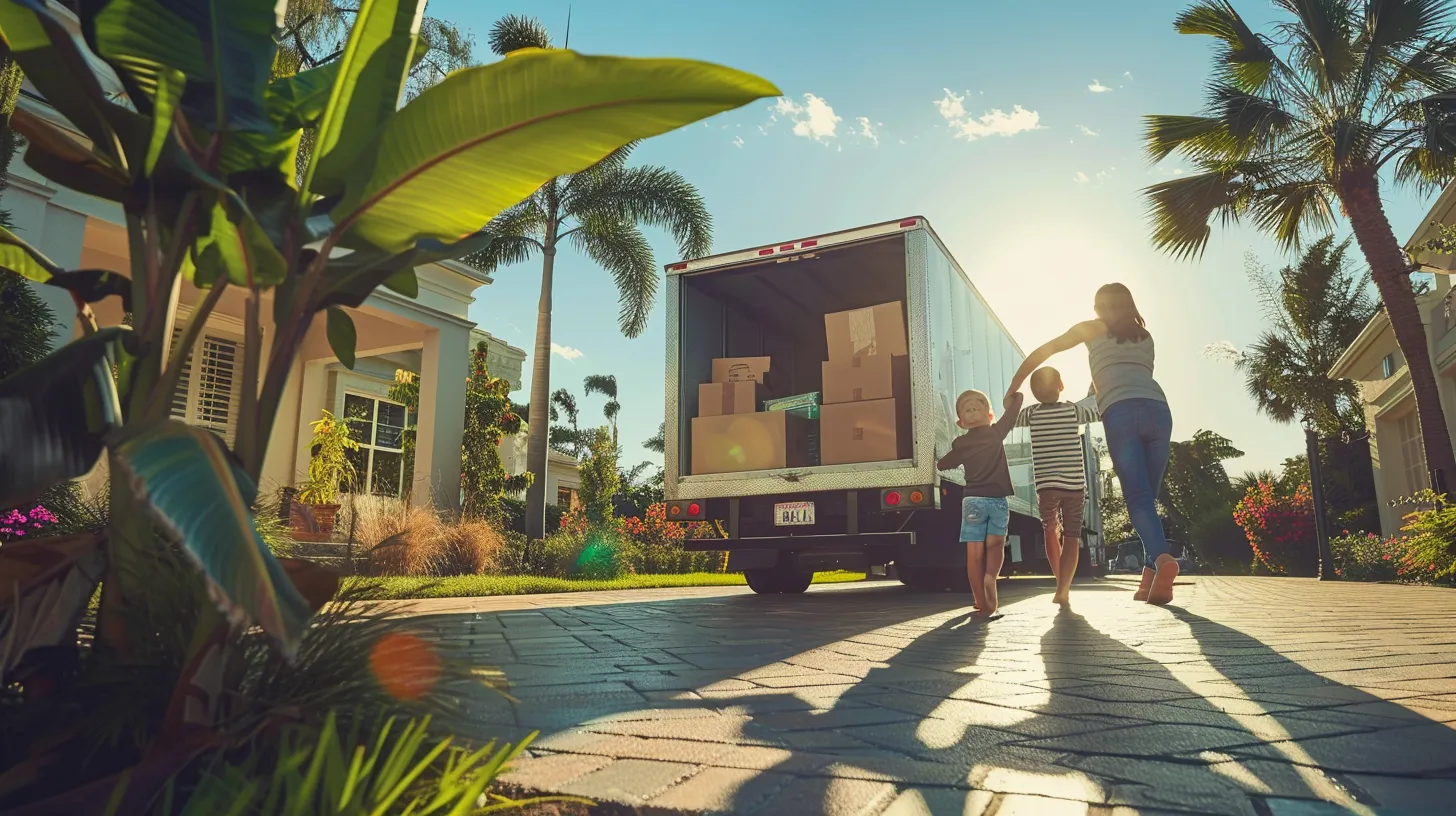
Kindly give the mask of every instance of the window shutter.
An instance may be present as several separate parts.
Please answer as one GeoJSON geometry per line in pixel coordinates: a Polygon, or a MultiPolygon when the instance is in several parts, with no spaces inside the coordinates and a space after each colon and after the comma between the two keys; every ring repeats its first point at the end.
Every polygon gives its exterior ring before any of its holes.
{"type": "MultiPolygon", "coordinates": [[[[182,367],[178,383],[171,400],[171,416],[183,422],[190,422],[189,399],[191,385],[193,355],[190,349],[182,367]]],[[[181,342],[184,328],[180,319],[173,328],[171,342],[173,348],[181,342]]]]}
{"type": "Polygon", "coordinates": [[[238,369],[240,361],[241,343],[210,336],[204,336],[199,350],[196,419],[198,424],[216,431],[231,445],[235,438],[241,381],[238,369]]]}

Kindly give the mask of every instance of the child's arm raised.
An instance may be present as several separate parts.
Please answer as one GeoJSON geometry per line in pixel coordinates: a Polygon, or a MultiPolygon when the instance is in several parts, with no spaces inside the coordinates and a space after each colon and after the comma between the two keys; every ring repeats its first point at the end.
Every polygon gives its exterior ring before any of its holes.
{"type": "Polygon", "coordinates": [[[1018,422],[1020,412],[1024,399],[1024,395],[1018,391],[1007,396],[1003,403],[1003,413],[1001,417],[993,426],[998,436],[1004,439],[1018,422]]]}

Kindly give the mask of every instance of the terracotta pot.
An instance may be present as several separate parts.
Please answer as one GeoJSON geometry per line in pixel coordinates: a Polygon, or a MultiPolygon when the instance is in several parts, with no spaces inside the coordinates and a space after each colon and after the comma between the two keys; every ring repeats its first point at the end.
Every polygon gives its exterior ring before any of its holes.
{"type": "Polygon", "coordinates": [[[326,542],[332,539],[336,516],[340,506],[336,504],[315,505],[293,502],[290,509],[290,530],[294,540],[306,542],[326,542]]]}

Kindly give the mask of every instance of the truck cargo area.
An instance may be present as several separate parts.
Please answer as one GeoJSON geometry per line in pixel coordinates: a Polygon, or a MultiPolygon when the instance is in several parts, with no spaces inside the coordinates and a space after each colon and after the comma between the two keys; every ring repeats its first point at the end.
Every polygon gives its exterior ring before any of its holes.
{"type": "MultiPolygon", "coordinates": [[[[772,361],[762,396],[769,399],[822,391],[822,362],[829,358],[824,315],[893,302],[903,303],[908,299],[904,234],[895,235],[821,251],[812,250],[683,276],[678,396],[677,432],[679,473],[694,477],[691,421],[700,414],[699,384],[712,381],[714,358],[767,357],[772,361]]],[[[907,423],[911,409],[909,395],[896,396],[896,409],[907,423]]],[[[910,457],[908,438],[894,456],[886,457],[890,461],[910,457]]]]}

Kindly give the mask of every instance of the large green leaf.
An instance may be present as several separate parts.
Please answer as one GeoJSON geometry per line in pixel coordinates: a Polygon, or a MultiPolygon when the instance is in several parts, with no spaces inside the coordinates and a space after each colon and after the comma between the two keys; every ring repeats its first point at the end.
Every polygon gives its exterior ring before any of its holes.
{"type": "Polygon", "coordinates": [[[0,548],[0,684],[25,682],[28,671],[24,663],[28,653],[36,649],[76,648],[76,631],[105,567],[104,539],[101,533],[87,533],[79,535],[10,541],[0,548]]]}
{"type": "Polygon", "coordinates": [[[85,475],[92,469],[104,449],[106,434],[121,423],[121,412],[111,368],[113,346],[128,330],[114,326],[77,340],[0,382],[0,472],[0,507],[13,507],[33,499],[53,485],[85,475]]]}
{"type": "Polygon", "coordinates": [[[262,0],[111,0],[94,20],[94,37],[98,52],[124,72],[149,100],[155,93],[165,68],[182,72],[188,81],[181,103],[193,122],[212,130],[222,123],[231,131],[268,132],[274,128],[264,111],[264,95],[276,47],[273,34],[279,24],[278,13],[285,5],[262,0]]]}
{"type": "Polygon", "coordinates": [[[346,178],[360,162],[368,163],[368,150],[379,127],[395,113],[411,62],[426,0],[361,0],[354,24],[339,63],[338,74],[320,124],[311,161],[305,173],[305,190],[322,195],[331,195],[343,190],[346,178]]]}
{"type": "Polygon", "coordinates": [[[212,211],[210,232],[199,241],[193,254],[195,266],[194,281],[199,287],[208,288],[221,277],[226,277],[233,284],[246,287],[275,285],[283,280],[287,272],[287,264],[280,253],[250,213],[235,206],[226,206],[220,200],[212,211]]]}
{"type": "Polygon", "coordinates": [[[49,103],[95,143],[103,154],[118,158],[120,153],[112,127],[108,120],[108,108],[119,107],[109,102],[84,53],[84,48],[43,0],[10,0],[0,3],[0,32],[29,81],[49,103]]]}
{"type": "Polygon", "coordinates": [[[398,293],[412,298],[417,296],[418,287],[414,272],[416,267],[444,260],[456,259],[487,248],[495,238],[483,231],[450,245],[434,239],[422,240],[407,252],[396,254],[383,253],[377,250],[360,250],[331,262],[327,270],[320,306],[360,306],[378,286],[383,285],[398,293]]]}
{"type": "Polygon", "coordinates": [[[125,196],[129,181],[127,174],[110,157],[99,155],[60,127],[21,108],[16,108],[11,120],[13,128],[27,139],[28,146],[25,156],[26,163],[49,179],[76,190],[114,201],[119,201],[125,196]]]}
{"type": "Polygon", "coordinates": [[[316,125],[326,109],[342,64],[342,60],[335,60],[324,65],[273,81],[268,87],[265,102],[267,112],[278,126],[285,129],[298,129],[316,125]]]}
{"type": "Polygon", "coordinates": [[[399,253],[427,236],[450,242],[475,232],[495,215],[526,197],[552,177],[585,169],[628,142],[656,135],[761,98],[779,95],[778,89],[764,79],[726,67],[688,60],[586,57],[564,50],[520,52],[493,64],[459,71],[418,96],[386,124],[379,136],[373,164],[360,163],[348,180],[343,198],[331,214],[356,245],[360,241],[399,253]]]}
{"type": "Polygon", "coordinates": [[[351,370],[355,367],[355,355],[357,344],[357,332],[351,317],[341,308],[331,307],[326,310],[326,335],[331,348],[338,359],[345,367],[351,370]]]}
{"type": "Polygon", "coordinates": [[[260,538],[221,439],[208,431],[168,419],[126,439],[116,450],[116,458],[162,524],[177,536],[186,552],[199,564],[208,581],[210,594],[233,623],[249,620],[277,640],[289,655],[295,649],[311,615],[309,605],[293,586],[284,570],[260,538]]]}
{"type": "Polygon", "coordinates": [[[64,270],[42,253],[4,227],[0,227],[0,268],[8,269],[30,280],[43,283],[64,270]]]}

